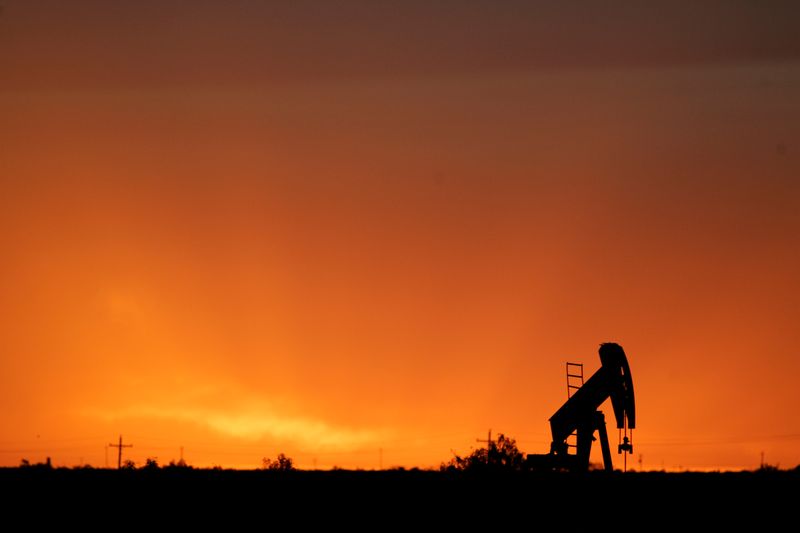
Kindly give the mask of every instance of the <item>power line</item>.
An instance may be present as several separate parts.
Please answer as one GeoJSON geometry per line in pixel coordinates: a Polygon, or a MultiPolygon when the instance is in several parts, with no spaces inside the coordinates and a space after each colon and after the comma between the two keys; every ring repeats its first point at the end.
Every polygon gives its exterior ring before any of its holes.
{"type": "MultiPolygon", "coordinates": [[[[749,444],[792,442],[800,439],[800,432],[789,433],[725,437],[721,436],[708,437],[700,436],[695,437],[677,436],[667,438],[639,439],[639,445],[651,448],[665,447],[718,446],[722,447],[749,444]]],[[[70,437],[36,442],[33,446],[26,446],[25,441],[4,441],[5,447],[0,447],[0,455],[27,454],[50,454],[62,452],[84,453],[88,448],[80,443],[93,439],[87,437],[70,437]]],[[[262,454],[265,446],[271,446],[275,443],[244,444],[232,439],[226,442],[194,441],[189,443],[194,454],[215,455],[232,457],[262,454]]],[[[416,449],[435,446],[435,443],[451,438],[459,440],[467,434],[461,432],[443,433],[424,435],[411,438],[402,438],[383,440],[382,445],[390,444],[394,453],[404,454],[416,449]]],[[[375,453],[375,448],[366,446],[349,449],[297,449],[292,455],[319,458],[327,457],[331,459],[344,456],[365,457],[375,453]]],[[[160,437],[139,437],[136,442],[141,441],[138,450],[179,450],[179,442],[175,439],[160,437]],[[176,444],[168,446],[169,441],[176,444]]],[[[127,448],[133,445],[123,444],[121,437],[118,443],[104,446],[106,452],[111,448],[117,448],[118,456],[118,467],[121,466],[122,447],[127,448]]],[[[528,445],[541,441],[541,435],[517,434],[518,439],[528,440],[528,445]]],[[[486,440],[480,439],[476,440],[487,445],[493,440],[489,432],[486,440]]],[[[379,465],[382,465],[383,455],[379,449],[379,465]]]]}
{"type": "Polygon", "coordinates": [[[725,438],[726,437],[703,439],[683,439],[679,438],[660,441],[655,441],[639,440],[639,446],[686,446],[740,444],[755,443],[761,443],[769,441],[780,441],[800,439],[800,433],[795,434],[768,435],[762,436],[741,437],[725,438]]]}

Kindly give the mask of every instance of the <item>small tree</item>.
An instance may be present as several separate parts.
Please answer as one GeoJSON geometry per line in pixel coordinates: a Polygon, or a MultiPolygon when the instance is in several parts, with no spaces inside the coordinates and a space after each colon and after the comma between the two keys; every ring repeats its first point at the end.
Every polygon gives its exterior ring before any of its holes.
{"type": "Polygon", "coordinates": [[[192,467],[182,458],[177,461],[171,460],[164,468],[175,469],[191,469],[192,467]]]}
{"type": "Polygon", "coordinates": [[[156,457],[150,457],[148,459],[147,457],[145,464],[142,468],[146,470],[157,470],[160,468],[156,457]]]}
{"type": "Polygon", "coordinates": [[[264,470],[279,471],[285,471],[283,472],[294,470],[293,461],[291,458],[282,453],[280,453],[274,461],[268,458],[262,458],[262,466],[264,470]]]}
{"type": "Polygon", "coordinates": [[[482,472],[519,471],[523,469],[525,456],[517,447],[515,440],[500,433],[497,439],[489,442],[488,447],[474,450],[470,455],[463,457],[456,454],[450,461],[441,465],[440,469],[444,471],[461,471],[482,472]]]}

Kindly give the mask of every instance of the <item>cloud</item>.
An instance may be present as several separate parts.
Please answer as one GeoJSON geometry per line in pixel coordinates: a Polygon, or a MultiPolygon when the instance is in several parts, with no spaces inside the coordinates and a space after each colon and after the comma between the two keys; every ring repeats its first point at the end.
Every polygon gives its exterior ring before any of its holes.
{"type": "Polygon", "coordinates": [[[385,430],[355,429],[335,426],[320,420],[299,416],[280,415],[263,408],[248,408],[225,410],[221,409],[190,407],[158,407],[150,405],[143,405],[124,409],[111,413],[105,413],[98,415],[105,419],[138,418],[184,422],[206,427],[222,435],[240,439],[257,440],[267,438],[293,442],[305,448],[338,450],[355,448],[379,441],[385,437],[385,430]]]}
{"type": "Polygon", "coordinates": [[[115,3],[113,10],[104,2],[62,2],[40,0],[36,3],[20,2],[5,15],[0,60],[5,84],[14,82],[48,87],[109,85],[129,89],[133,84],[246,83],[297,80],[353,79],[452,74],[481,74],[546,67],[691,65],[799,59],[797,1],[735,2],[720,0],[693,2],[619,0],[615,2],[564,1],[560,2],[437,2],[405,1],[387,9],[384,3],[347,0],[336,2],[247,2],[239,1],[196,3],[190,11],[177,1],[115,3]]]}

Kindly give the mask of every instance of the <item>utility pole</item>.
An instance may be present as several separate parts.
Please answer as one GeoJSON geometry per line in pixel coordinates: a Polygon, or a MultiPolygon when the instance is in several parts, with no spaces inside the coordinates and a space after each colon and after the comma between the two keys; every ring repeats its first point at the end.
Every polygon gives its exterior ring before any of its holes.
{"type": "Polygon", "coordinates": [[[121,465],[122,449],[125,448],[131,448],[134,446],[131,444],[123,444],[122,436],[120,434],[118,444],[109,444],[109,447],[114,447],[118,449],[118,469],[121,469],[121,465]]]}
{"type": "Polygon", "coordinates": [[[485,442],[487,446],[487,454],[486,459],[487,465],[489,462],[489,453],[492,441],[491,433],[491,429],[489,429],[488,432],[487,439],[485,440],[480,439],[476,439],[476,442],[480,443],[484,443],[485,442]]]}

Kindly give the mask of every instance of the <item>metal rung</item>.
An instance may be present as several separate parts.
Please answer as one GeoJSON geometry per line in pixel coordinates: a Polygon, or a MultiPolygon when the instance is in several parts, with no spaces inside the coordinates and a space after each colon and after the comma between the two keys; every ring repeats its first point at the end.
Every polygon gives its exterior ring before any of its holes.
{"type": "Polygon", "coordinates": [[[584,383],[583,363],[578,363],[566,362],[566,372],[568,392],[568,398],[570,398],[573,391],[581,388],[584,383]],[[570,380],[576,380],[580,378],[580,385],[573,384],[570,380]]]}

